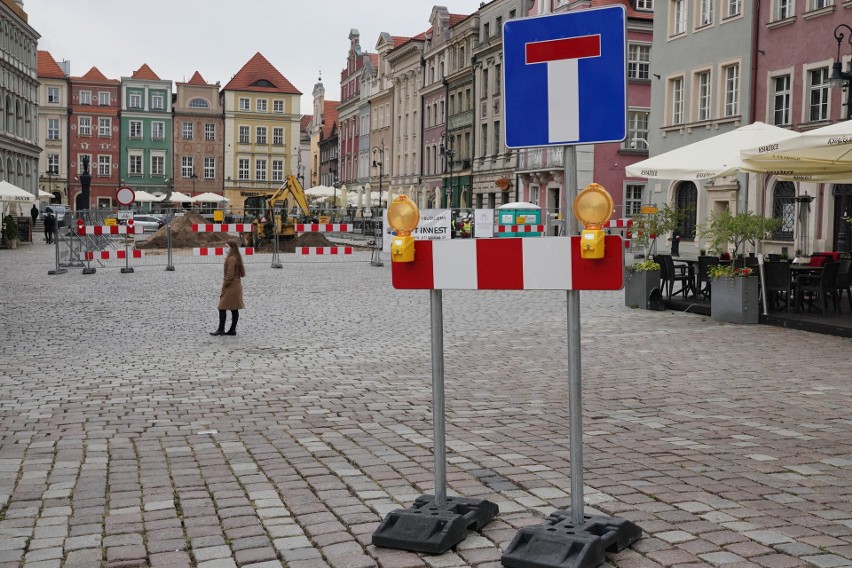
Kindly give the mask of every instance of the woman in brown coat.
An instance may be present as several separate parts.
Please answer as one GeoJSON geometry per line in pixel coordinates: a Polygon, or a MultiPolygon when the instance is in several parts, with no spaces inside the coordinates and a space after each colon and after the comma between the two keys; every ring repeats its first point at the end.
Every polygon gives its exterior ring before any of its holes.
{"type": "Polygon", "coordinates": [[[245,276],[244,264],[239,249],[238,241],[229,241],[230,250],[224,261],[224,278],[218,306],[219,318],[219,324],[218,329],[210,334],[215,336],[222,335],[236,335],[236,328],[239,317],[239,310],[244,308],[243,293],[241,278],[245,276]],[[224,330],[227,310],[231,310],[232,318],[231,326],[228,331],[224,330]]]}

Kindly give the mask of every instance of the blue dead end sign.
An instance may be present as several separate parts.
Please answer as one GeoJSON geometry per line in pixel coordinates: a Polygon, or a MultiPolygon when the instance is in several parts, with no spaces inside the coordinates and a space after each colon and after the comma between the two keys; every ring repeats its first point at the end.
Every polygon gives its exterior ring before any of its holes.
{"type": "Polygon", "coordinates": [[[504,23],[504,65],[506,145],[511,148],[598,143],[622,141],[626,136],[626,11],[622,5],[515,20],[504,23]]]}

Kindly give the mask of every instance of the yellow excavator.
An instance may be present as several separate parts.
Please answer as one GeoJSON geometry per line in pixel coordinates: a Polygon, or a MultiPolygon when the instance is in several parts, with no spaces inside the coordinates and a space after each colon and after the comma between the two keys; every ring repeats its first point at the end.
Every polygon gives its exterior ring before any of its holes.
{"type": "MultiPolygon", "coordinates": [[[[254,242],[245,242],[257,246],[271,242],[277,232],[280,239],[294,238],[297,218],[289,213],[299,207],[304,217],[309,218],[310,212],[304,190],[296,176],[290,175],[282,185],[271,195],[266,195],[247,197],[244,202],[245,215],[251,218],[251,222],[255,225],[254,242]]],[[[251,241],[252,234],[244,233],[244,241],[251,241]]]]}

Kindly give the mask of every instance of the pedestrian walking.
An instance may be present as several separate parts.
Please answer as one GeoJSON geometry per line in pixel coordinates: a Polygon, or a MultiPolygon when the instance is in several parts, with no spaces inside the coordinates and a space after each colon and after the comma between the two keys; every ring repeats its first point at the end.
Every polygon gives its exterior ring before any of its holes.
{"type": "Polygon", "coordinates": [[[227,243],[230,248],[224,262],[224,277],[218,306],[219,324],[216,331],[209,333],[214,336],[225,335],[236,335],[236,328],[239,318],[239,310],[244,309],[243,290],[240,278],[245,277],[244,265],[239,249],[239,243],[234,240],[227,243]],[[225,328],[227,310],[231,311],[232,318],[231,325],[226,333],[225,328]]]}
{"type": "Polygon", "coordinates": [[[34,226],[36,222],[39,215],[39,211],[38,207],[34,204],[31,209],[31,214],[32,222],[33,226],[34,226]]]}
{"type": "Polygon", "coordinates": [[[48,213],[44,221],[44,225],[45,239],[48,244],[52,244],[54,237],[57,223],[56,218],[52,213],[48,213]]]}

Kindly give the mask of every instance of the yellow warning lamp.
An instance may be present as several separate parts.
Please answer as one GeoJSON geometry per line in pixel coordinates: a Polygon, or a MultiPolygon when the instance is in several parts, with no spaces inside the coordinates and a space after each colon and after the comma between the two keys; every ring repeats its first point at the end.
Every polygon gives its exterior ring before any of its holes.
{"type": "Polygon", "coordinates": [[[614,205],[611,195],[600,185],[592,182],[574,199],[573,210],[576,217],[585,227],[581,234],[581,257],[588,259],[599,259],[604,258],[605,247],[604,242],[605,234],[601,227],[611,218],[614,205]]]}
{"type": "Polygon", "coordinates": [[[415,251],[414,247],[415,243],[411,233],[418,225],[420,217],[419,209],[415,203],[405,195],[398,195],[388,207],[388,222],[397,234],[391,239],[391,262],[413,262],[415,251]]]}

